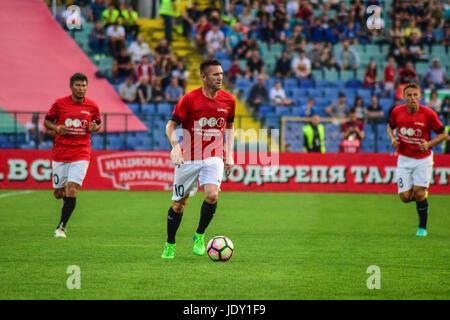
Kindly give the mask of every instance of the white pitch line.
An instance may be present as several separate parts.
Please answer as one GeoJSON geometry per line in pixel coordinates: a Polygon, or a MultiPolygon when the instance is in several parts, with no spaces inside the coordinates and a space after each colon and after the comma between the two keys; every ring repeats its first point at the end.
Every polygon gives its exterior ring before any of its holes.
{"type": "Polygon", "coordinates": [[[1,198],[17,195],[21,195],[35,192],[35,190],[28,190],[24,191],[14,192],[10,193],[0,194],[0,198],[1,198]]]}

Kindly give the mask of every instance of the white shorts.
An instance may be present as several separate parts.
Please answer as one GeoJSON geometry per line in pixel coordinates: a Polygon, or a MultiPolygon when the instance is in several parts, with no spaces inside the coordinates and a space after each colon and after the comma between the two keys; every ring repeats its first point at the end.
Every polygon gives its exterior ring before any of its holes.
{"type": "Polygon", "coordinates": [[[218,157],[211,157],[203,160],[187,161],[180,166],[175,168],[172,200],[179,200],[188,196],[190,197],[195,195],[198,189],[198,181],[202,187],[206,184],[216,184],[220,189],[220,185],[223,178],[224,168],[224,164],[222,159],[218,157]]]}
{"type": "Polygon", "coordinates": [[[72,182],[77,184],[81,186],[86,175],[89,164],[89,161],[81,160],[80,161],[68,162],[62,162],[52,161],[53,187],[55,189],[63,188],[68,182],[72,182]]]}
{"type": "Polygon", "coordinates": [[[433,166],[433,154],[429,155],[431,156],[421,159],[417,159],[401,155],[399,155],[397,163],[397,173],[398,194],[409,190],[413,188],[413,186],[418,186],[428,188],[430,183],[433,166]]]}

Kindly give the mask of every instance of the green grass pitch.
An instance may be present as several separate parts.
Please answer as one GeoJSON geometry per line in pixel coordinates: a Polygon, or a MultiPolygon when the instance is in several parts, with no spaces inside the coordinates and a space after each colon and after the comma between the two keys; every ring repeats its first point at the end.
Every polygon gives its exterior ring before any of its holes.
{"type": "Polygon", "coordinates": [[[215,217],[206,232],[206,240],[217,235],[226,235],[234,242],[235,250],[232,259],[227,263],[213,262],[206,256],[199,257],[192,253],[192,237],[198,222],[203,193],[199,193],[190,200],[177,235],[176,259],[167,261],[160,258],[165,240],[167,212],[170,202],[170,192],[81,191],[78,196],[76,209],[68,223],[68,239],[54,239],[53,233],[60,215],[61,202],[54,199],[51,191],[36,191],[21,195],[1,196],[14,190],[0,190],[0,197],[0,299],[214,299],[450,299],[450,196],[430,195],[429,235],[425,238],[415,236],[418,220],[415,204],[402,204],[396,195],[221,192],[215,217]],[[71,265],[79,266],[81,273],[81,289],[68,290],[66,283],[69,276],[66,269],[71,265]],[[368,290],[366,283],[371,274],[366,271],[371,264],[380,267],[380,289],[368,290]]]}

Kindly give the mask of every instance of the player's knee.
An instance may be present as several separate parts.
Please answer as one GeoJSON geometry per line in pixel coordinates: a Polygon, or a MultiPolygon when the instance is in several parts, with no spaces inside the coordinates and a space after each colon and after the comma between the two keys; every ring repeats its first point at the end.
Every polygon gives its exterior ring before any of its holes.
{"type": "Polygon", "coordinates": [[[411,195],[408,193],[400,193],[399,196],[401,200],[402,201],[406,203],[411,201],[412,199],[411,200],[411,195]]]}
{"type": "Polygon", "coordinates": [[[426,193],[425,189],[419,188],[421,189],[414,189],[413,192],[413,198],[415,201],[419,201],[419,202],[424,200],[425,198],[426,193]]]}
{"type": "Polygon", "coordinates": [[[55,198],[58,199],[62,199],[65,195],[65,193],[63,189],[58,189],[54,190],[54,194],[53,192],[55,198]]]}
{"type": "Polygon", "coordinates": [[[174,202],[172,205],[173,210],[177,213],[179,213],[179,214],[184,212],[185,207],[185,203],[178,202],[174,202]]]}
{"type": "Polygon", "coordinates": [[[209,191],[211,192],[207,192],[205,196],[205,200],[207,203],[214,204],[217,202],[218,198],[218,191],[209,191]]]}
{"type": "Polygon", "coordinates": [[[76,184],[69,183],[67,186],[67,190],[66,193],[68,197],[76,197],[78,188],[76,184]]]}

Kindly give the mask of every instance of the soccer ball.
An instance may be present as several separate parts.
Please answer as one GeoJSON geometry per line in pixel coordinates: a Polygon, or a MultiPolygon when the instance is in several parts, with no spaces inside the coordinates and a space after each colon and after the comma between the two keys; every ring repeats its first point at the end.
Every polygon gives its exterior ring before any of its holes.
{"type": "Polygon", "coordinates": [[[233,254],[234,248],[233,244],[230,239],[224,236],[216,236],[210,240],[207,246],[207,253],[211,260],[216,261],[221,261],[225,262],[229,260],[233,254]]]}

